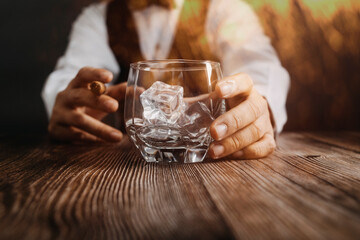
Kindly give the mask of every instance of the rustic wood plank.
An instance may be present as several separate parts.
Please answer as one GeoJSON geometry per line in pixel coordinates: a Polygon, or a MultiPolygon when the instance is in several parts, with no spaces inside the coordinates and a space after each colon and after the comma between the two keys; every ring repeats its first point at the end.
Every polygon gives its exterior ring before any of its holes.
{"type": "Polygon", "coordinates": [[[340,188],[343,192],[359,201],[360,199],[360,190],[359,186],[360,178],[360,154],[334,146],[330,146],[326,143],[318,141],[301,134],[287,134],[286,137],[279,140],[280,147],[279,148],[279,152],[285,153],[290,152],[297,157],[297,161],[287,161],[294,166],[303,169],[309,173],[313,174],[314,177],[321,178],[331,184],[340,188]]]}
{"type": "Polygon", "coordinates": [[[360,153],[360,132],[318,132],[316,133],[306,133],[305,135],[308,137],[321,141],[330,145],[332,145],[340,147],[346,149],[351,150],[357,153],[360,153]]]}
{"type": "Polygon", "coordinates": [[[200,164],[147,164],[137,155],[129,142],[125,141],[119,145],[105,144],[85,144],[77,145],[53,143],[43,138],[0,138],[0,181],[0,239],[77,239],[81,238],[98,239],[167,239],[171,238],[184,239],[252,239],[256,238],[295,239],[309,238],[314,239],[356,239],[360,234],[360,154],[354,150],[354,135],[344,134],[344,142],[339,138],[307,133],[288,133],[279,137],[278,141],[279,147],[275,154],[266,159],[246,161],[210,161],[200,164]]]}
{"type": "Polygon", "coordinates": [[[98,146],[92,145],[85,146],[55,145],[51,144],[30,150],[24,155],[17,157],[14,153],[7,157],[2,154],[1,166],[0,205],[2,210],[0,216],[0,238],[29,239],[77,239],[81,238],[100,239],[167,239],[176,237],[182,239],[192,238],[217,239],[221,238],[232,239],[232,235],[201,182],[193,165],[165,165],[147,164],[137,157],[128,142],[119,146],[109,145],[98,146]]]}
{"type": "Polygon", "coordinates": [[[228,223],[238,238],[281,238],[339,239],[357,239],[360,234],[360,171],[359,158],[354,159],[350,156],[344,155],[342,151],[335,153],[329,150],[327,145],[304,137],[300,134],[285,134],[279,138],[280,149],[272,156],[263,160],[218,162],[196,166],[204,179],[204,184],[228,223]]]}

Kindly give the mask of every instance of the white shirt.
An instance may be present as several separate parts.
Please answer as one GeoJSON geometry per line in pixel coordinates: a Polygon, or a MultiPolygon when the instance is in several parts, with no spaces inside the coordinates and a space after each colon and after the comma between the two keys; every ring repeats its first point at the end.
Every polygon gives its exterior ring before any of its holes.
{"type": "MultiPolygon", "coordinates": [[[[277,132],[281,131],[287,119],[285,106],[289,85],[289,74],[281,65],[268,37],[266,37],[256,16],[250,7],[242,1],[236,0],[211,0],[209,7],[205,29],[210,48],[220,59],[224,76],[228,76],[242,72],[249,74],[254,82],[254,86],[267,100],[275,118],[277,132]]],[[[87,66],[109,69],[116,76],[120,73],[120,69],[115,57],[109,46],[106,22],[106,3],[97,3],[86,8],[74,23],[66,52],[59,60],[55,70],[48,78],[43,88],[42,95],[49,117],[51,114],[57,93],[65,89],[68,84],[82,67],[87,66]]],[[[140,43],[140,49],[144,58],[148,60],[153,59],[166,59],[171,49],[179,15],[183,5],[183,0],[176,0],[177,4],[176,9],[170,10],[157,6],[152,6],[140,11],[133,12],[140,43]]]]}

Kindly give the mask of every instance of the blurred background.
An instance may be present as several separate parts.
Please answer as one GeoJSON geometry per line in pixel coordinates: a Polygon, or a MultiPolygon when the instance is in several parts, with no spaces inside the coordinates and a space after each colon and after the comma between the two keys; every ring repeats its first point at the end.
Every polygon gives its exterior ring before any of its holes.
{"type": "Polygon", "coordinates": [[[95,1],[89,0],[62,0],[54,1],[38,0],[26,1],[0,0],[0,58],[1,86],[0,117],[1,121],[0,128],[0,133],[31,133],[46,132],[47,128],[47,118],[45,110],[40,94],[44,82],[55,66],[57,59],[64,53],[72,23],[80,12],[83,7],[95,1]]]}
{"type": "MultiPolygon", "coordinates": [[[[292,82],[287,104],[289,119],[284,130],[360,130],[360,0],[246,0],[256,11],[284,66],[290,73],[292,82]]],[[[57,60],[64,52],[72,23],[83,8],[96,0],[66,0],[52,1],[38,0],[26,1],[0,0],[0,40],[1,56],[0,60],[1,82],[0,115],[1,119],[0,134],[17,133],[46,133],[47,118],[40,94],[43,85],[46,78],[53,69],[57,60]]]]}
{"type": "Polygon", "coordinates": [[[259,0],[253,1],[247,0],[255,9],[264,27],[266,33],[270,37],[284,67],[289,71],[291,78],[291,86],[287,102],[288,121],[284,130],[360,130],[360,0],[259,0]]]}

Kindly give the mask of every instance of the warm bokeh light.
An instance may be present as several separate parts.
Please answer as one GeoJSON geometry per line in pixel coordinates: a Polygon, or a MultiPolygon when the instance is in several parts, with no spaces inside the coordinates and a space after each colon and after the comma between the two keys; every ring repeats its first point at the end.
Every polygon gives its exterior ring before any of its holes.
{"type": "MultiPolygon", "coordinates": [[[[356,0],[302,0],[301,2],[311,10],[313,15],[317,17],[329,17],[333,14],[340,8],[345,8],[360,7],[360,1],[356,0]]],[[[256,10],[257,10],[264,6],[271,6],[277,13],[282,14],[289,14],[289,7],[292,1],[290,0],[246,0],[246,2],[252,6],[256,10]]]]}
{"type": "Polygon", "coordinates": [[[355,129],[359,129],[360,113],[359,109],[360,99],[359,91],[360,87],[360,74],[358,70],[360,63],[360,1],[356,0],[291,0],[287,1],[275,0],[261,0],[253,1],[247,0],[257,13],[266,33],[271,39],[273,45],[276,49],[283,65],[289,71],[291,78],[291,87],[287,104],[289,119],[286,129],[295,130],[355,129]]]}

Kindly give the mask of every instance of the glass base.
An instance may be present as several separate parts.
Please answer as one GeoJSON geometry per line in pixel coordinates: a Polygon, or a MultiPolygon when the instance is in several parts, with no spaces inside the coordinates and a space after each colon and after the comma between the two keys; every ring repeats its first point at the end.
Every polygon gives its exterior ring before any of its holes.
{"type": "Polygon", "coordinates": [[[161,148],[161,149],[144,146],[140,146],[139,149],[142,155],[147,162],[151,162],[178,163],[195,163],[202,162],[205,158],[208,150],[206,148],[184,149],[185,148],[171,149],[161,148]]]}

